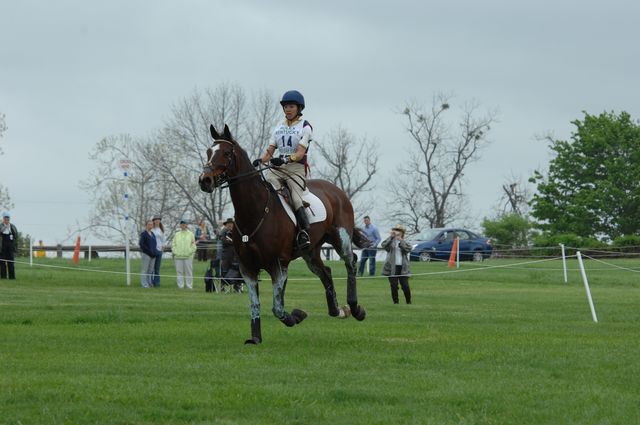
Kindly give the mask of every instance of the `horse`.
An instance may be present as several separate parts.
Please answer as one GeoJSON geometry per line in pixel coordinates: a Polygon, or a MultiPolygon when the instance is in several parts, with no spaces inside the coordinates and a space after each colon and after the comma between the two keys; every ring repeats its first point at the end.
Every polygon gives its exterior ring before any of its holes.
{"type": "Polygon", "coordinates": [[[250,299],[251,338],[246,340],[245,344],[261,344],[262,340],[258,278],[259,272],[264,269],[271,277],[273,293],[273,315],[287,326],[292,327],[300,323],[307,317],[307,313],[299,309],[293,309],[290,313],[285,310],[284,296],[288,277],[288,265],[294,259],[302,257],[311,271],[319,277],[324,286],[329,316],[345,319],[351,315],[359,321],[365,320],[366,310],[358,304],[356,284],[356,265],[357,257],[353,252],[352,244],[359,248],[369,247],[369,242],[362,230],[354,226],[354,216],[352,204],[344,192],[326,180],[307,180],[308,189],[321,200],[326,209],[326,220],[311,224],[309,233],[311,246],[301,252],[295,243],[296,227],[287,214],[274,189],[263,177],[262,170],[254,167],[245,150],[235,141],[226,124],[221,135],[211,124],[210,131],[214,143],[207,151],[207,161],[199,178],[199,186],[204,192],[212,193],[215,188],[228,187],[235,212],[235,224],[233,232],[233,243],[240,260],[240,271],[246,283],[250,299]],[[326,242],[332,245],[344,263],[347,271],[347,305],[339,308],[330,268],[325,266],[321,258],[321,246],[326,242]]]}

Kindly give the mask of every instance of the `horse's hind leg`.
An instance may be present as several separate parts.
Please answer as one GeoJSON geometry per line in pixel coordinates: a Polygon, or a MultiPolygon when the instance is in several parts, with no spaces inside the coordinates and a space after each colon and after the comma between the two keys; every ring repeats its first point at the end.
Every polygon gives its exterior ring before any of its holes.
{"type": "Polygon", "coordinates": [[[352,250],[352,240],[349,234],[345,228],[338,228],[338,234],[339,240],[335,247],[338,253],[345,264],[347,272],[347,302],[351,310],[351,314],[358,320],[360,321],[365,319],[366,313],[365,309],[358,304],[357,298],[356,275],[356,265],[355,256],[352,250]]]}
{"type": "Polygon", "coordinates": [[[313,252],[307,255],[303,255],[303,258],[311,271],[319,277],[325,289],[325,293],[328,307],[328,314],[333,317],[337,316],[343,318],[347,317],[347,316],[344,310],[339,308],[338,306],[335,289],[331,274],[331,270],[329,267],[325,266],[321,258],[319,249],[315,249],[313,252]]]}

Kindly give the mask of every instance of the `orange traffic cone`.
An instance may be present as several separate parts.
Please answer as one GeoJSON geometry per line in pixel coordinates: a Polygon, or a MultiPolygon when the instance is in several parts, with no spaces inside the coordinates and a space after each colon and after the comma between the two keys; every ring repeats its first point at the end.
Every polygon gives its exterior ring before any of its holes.
{"type": "Polygon", "coordinates": [[[455,266],[456,262],[456,256],[458,248],[458,238],[455,238],[453,242],[452,249],[450,255],[449,261],[448,262],[448,266],[449,268],[453,268],[455,266]]]}
{"type": "Polygon", "coordinates": [[[73,261],[74,265],[77,265],[79,261],[80,247],[81,240],[80,236],[78,236],[76,242],[73,257],[73,261]]]}

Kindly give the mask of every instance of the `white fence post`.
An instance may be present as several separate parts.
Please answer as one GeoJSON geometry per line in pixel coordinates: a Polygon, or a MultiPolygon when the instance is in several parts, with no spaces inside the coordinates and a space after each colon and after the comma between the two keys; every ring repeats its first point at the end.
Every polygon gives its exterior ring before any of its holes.
{"type": "Polygon", "coordinates": [[[580,251],[578,251],[577,256],[579,263],[584,284],[588,299],[593,321],[597,323],[598,321],[590,290],[581,255],[580,251]]]}
{"type": "Polygon", "coordinates": [[[563,265],[564,275],[564,281],[566,284],[568,280],[567,277],[566,257],[565,254],[565,248],[564,244],[561,243],[560,245],[562,254],[563,265]]]}

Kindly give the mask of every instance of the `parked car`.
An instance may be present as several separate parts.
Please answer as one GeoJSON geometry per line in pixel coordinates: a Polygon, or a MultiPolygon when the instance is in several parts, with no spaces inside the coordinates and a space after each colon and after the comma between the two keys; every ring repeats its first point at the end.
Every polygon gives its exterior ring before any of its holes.
{"type": "Polygon", "coordinates": [[[459,246],[460,260],[464,260],[482,261],[491,256],[492,250],[491,240],[487,238],[480,236],[468,230],[457,228],[432,228],[412,236],[408,239],[412,246],[412,250],[410,254],[410,260],[415,261],[448,260],[450,256],[454,239],[459,236],[459,246]]]}

